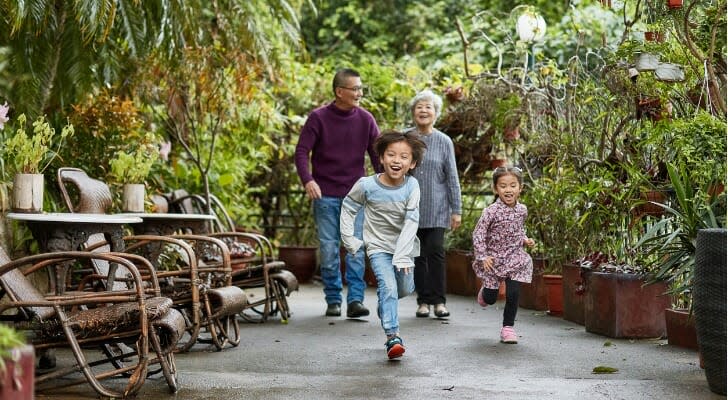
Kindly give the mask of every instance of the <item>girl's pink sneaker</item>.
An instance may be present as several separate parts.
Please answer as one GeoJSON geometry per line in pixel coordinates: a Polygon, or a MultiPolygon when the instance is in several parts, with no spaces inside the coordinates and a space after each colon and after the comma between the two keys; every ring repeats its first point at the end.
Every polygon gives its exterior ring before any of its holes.
{"type": "Polygon", "coordinates": [[[502,343],[513,344],[517,344],[518,340],[516,333],[512,326],[503,326],[500,333],[500,338],[502,343]]]}

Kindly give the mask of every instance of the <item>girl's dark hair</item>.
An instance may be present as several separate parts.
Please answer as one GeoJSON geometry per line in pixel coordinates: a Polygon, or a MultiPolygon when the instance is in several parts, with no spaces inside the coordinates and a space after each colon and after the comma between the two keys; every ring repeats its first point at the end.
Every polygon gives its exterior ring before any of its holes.
{"type": "MultiPolygon", "coordinates": [[[[375,149],[379,157],[382,158],[386,150],[391,144],[399,142],[405,142],[412,148],[412,160],[415,164],[415,167],[419,164],[423,157],[427,146],[415,133],[405,133],[393,130],[389,130],[381,134],[376,140],[374,144],[375,149]]],[[[414,168],[407,173],[410,173],[416,168],[414,168]]]]}
{"type": "Polygon", "coordinates": [[[511,166],[512,167],[497,167],[493,172],[493,186],[496,186],[498,181],[500,177],[507,175],[512,175],[516,177],[521,187],[523,186],[523,180],[522,171],[519,167],[515,167],[511,166]]]}
{"type": "MultiPolygon", "coordinates": [[[[507,175],[511,175],[516,177],[522,189],[523,185],[523,181],[522,170],[518,167],[510,166],[512,167],[498,167],[494,169],[493,174],[493,183],[494,189],[497,184],[499,178],[507,175]]],[[[494,204],[498,200],[499,196],[494,192],[494,204]]]]}

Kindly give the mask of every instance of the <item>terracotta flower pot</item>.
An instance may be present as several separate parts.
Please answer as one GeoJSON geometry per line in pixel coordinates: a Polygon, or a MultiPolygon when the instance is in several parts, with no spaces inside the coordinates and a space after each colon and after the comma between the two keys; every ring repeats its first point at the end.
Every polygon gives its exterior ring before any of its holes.
{"type": "Polygon", "coordinates": [[[279,254],[278,258],[286,263],[286,269],[292,272],[300,283],[306,283],[310,282],[317,267],[317,252],[318,248],[314,246],[283,246],[283,245],[278,248],[279,254]]]}
{"type": "MultiPolygon", "coordinates": [[[[367,257],[365,257],[365,265],[364,280],[367,286],[372,287],[378,287],[376,276],[370,266],[369,261],[367,257]]],[[[342,284],[347,285],[346,276],[346,264],[345,259],[347,254],[345,248],[341,246],[340,251],[340,268],[341,274],[342,284]]]]}
{"type": "Polygon", "coordinates": [[[490,162],[490,167],[491,169],[495,169],[499,167],[505,167],[507,164],[508,160],[506,159],[491,159],[490,162]]]}
{"type": "Polygon", "coordinates": [[[452,294],[468,296],[477,294],[475,287],[475,276],[471,266],[473,259],[472,252],[461,250],[448,250],[446,253],[446,292],[452,294]]]}
{"type": "Polygon", "coordinates": [[[585,323],[585,308],[584,304],[585,290],[585,284],[584,279],[589,270],[578,265],[574,264],[564,264],[562,268],[563,308],[563,319],[582,325],[585,323]]]}
{"type": "Polygon", "coordinates": [[[683,0],[667,0],[667,4],[668,8],[673,9],[677,9],[682,8],[683,4],[683,0]]]}
{"type": "Polygon", "coordinates": [[[548,314],[555,316],[561,316],[563,313],[563,300],[562,277],[561,275],[542,275],[547,288],[548,298],[548,308],[549,306],[548,314]]]}
{"type": "Polygon", "coordinates": [[[652,338],[666,336],[664,310],[670,306],[670,299],[666,294],[668,286],[664,283],[660,283],[644,286],[645,277],[634,274],[591,271],[586,278],[587,285],[585,299],[585,327],[587,331],[615,338],[652,338]]]}
{"type": "Polygon", "coordinates": [[[675,309],[669,308],[665,310],[665,321],[667,334],[668,344],[681,347],[698,350],[698,345],[694,318],[690,315],[688,310],[684,309],[675,309]]]}
{"type": "Polygon", "coordinates": [[[544,311],[548,310],[548,295],[546,286],[543,277],[543,273],[547,260],[537,258],[533,258],[533,273],[531,283],[520,283],[519,307],[529,309],[540,311],[544,311]]]}

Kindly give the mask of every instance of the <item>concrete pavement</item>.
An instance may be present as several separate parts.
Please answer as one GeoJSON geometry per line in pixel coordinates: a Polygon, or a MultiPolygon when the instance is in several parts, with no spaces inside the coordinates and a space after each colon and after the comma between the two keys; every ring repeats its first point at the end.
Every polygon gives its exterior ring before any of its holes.
{"type": "MultiPolygon", "coordinates": [[[[441,399],[483,399],[492,397],[522,399],[724,399],[710,392],[696,352],[668,345],[664,339],[628,340],[612,339],[585,332],[583,327],[542,312],[520,309],[515,327],[519,337],[519,345],[500,344],[498,338],[502,313],[502,302],[482,310],[473,298],[451,295],[447,302],[452,316],[446,320],[415,318],[416,301],[413,295],[400,302],[400,325],[406,348],[405,356],[398,361],[387,361],[384,349],[384,336],[376,314],[376,294],[374,289],[367,289],[365,305],[372,310],[372,316],[359,320],[323,317],[325,307],[321,286],[315,283],[303,286],[289,298],[294,315],[287,325],[275,319],[264,324],[241,323],[242,344],[218,353],[198,344],[189,353],[177,355],[178,378],[181,388],[177,394],[169,394],[161,375],[148,379],[138,397],[144,399],[441,399]],[[595,366],[610,366],[620,371],[608,375],[591,374],[595,366]]],[[[86,384],[50,394],[37,394],[38,399],[64,399],[96,398],[94,393],[86,384]]]]}

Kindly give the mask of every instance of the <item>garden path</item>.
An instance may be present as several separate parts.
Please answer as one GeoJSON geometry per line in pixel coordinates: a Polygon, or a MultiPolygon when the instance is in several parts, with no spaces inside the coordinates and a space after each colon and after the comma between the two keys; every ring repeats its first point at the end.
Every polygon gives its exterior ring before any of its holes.
{"type": "MultiPolygon", "coordinates": [[[[452,316],[447,320],[415,318],[416,301],[414,295],[402,300],[400,307],[401,332],[408,350],[400,361],[387,361],[383,346],[384,338],[376,315],[360,320],[323,317],[324,305],[321,285],[305,284],[289,298],[294,315],[287,325],[275,319],[264,324],[241,324],[243,343],[237,348],[216,352],[197,344],[190,353],[177,355],[178,377],[181,389],[176,395],[169,395],[160,377],[148,379],[138,399],[317,399],[482,399],[494,396],[518,399],[702,399],[724,398],[710,392],[696,352],[668,345],[665,340],[616,340],[585,332],[583,327],[544,313],[520,309],[516,325],[520,342],[516,345],[500,344],[498,338],[502,302],[483,310],[477,306],[475,299],[452,295],[447,298],[452,316]],[[607,376],[591,374],[595,366],[609,366],[620,370],[607,376]]],[[[35,398],[59,400],[93,398],[93,392],[84,385],[51,394],[40,394],[35,398]]],[[[369,288],[364,303],[373,310],[376,304],[376,290],[369,288]]]]}

